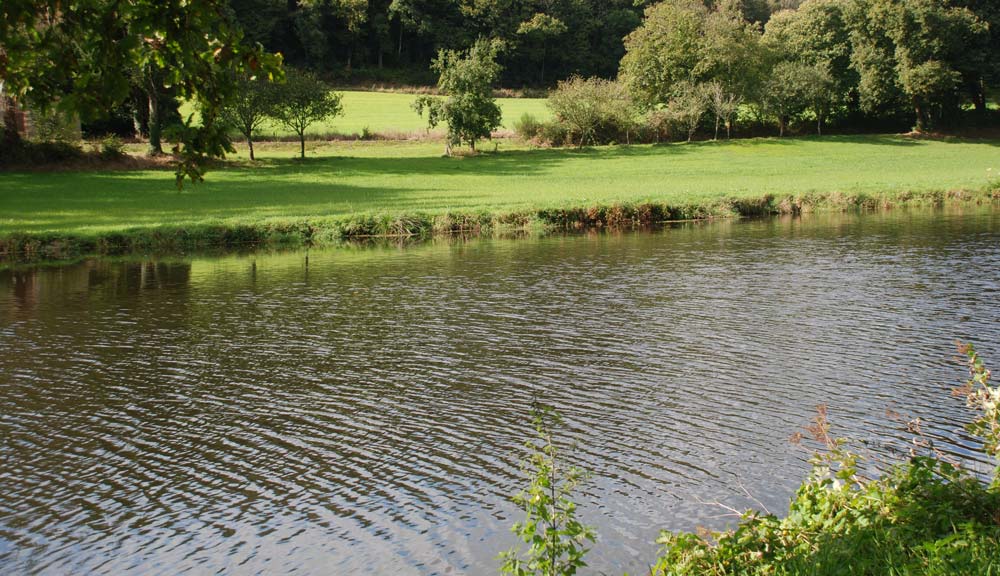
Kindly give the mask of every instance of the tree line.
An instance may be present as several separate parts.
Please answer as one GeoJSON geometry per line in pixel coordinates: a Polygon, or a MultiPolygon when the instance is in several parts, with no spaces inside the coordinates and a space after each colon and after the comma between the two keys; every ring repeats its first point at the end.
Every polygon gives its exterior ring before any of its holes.
{"type": "Polygon", "coordinates": [[[765,22],[751,20],[747,2],[734,1],[711,5],[700,0],[664,0],[646,8],[642,23],[624,39],[625,53],[616,79],[574,77],[560,82],[548,101],[557,119],[555,127],[523,119],[519,132],[554,143],[567,140],[580,144],[680,136],[689,139],[706,124],[717,139],[722,127],[728,137],[736,125],[757,134],[770,123],[780,136],[792,125],[821,134],[827,123],[849,130],[947,129],[981,121],[987,114],[992,90],[1000,80],[998,4],[939,0],[805,0],[796,6],[769,14],[765,22]]]}

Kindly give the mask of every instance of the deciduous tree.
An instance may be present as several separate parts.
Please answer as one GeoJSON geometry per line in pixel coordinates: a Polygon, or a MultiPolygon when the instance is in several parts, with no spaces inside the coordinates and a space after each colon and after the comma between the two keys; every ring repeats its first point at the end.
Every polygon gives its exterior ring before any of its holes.
{"type": "Polygon", "coordinates": [[[429,127],[434,128],[442,121],[448,126],[446,153],[450,155],[452,146],[467,143],[473,151],[478,139],[490,139],[492,131],[499,127],[501,122],[501,111],[493,96],[492,89],[502,69],[496,60],[501,45],[495,41],[479,40],[466,52],[445,50],[440,52],[432,67],[439,75],[438,87],[445,94],[445,98],[426,96],[418,98],[414,104],[414,109],[422,116],[426,111],[429,127]]]}
{"type": "Polygon", "coordinates": [[[274,101],[273,116],[285,126],[299,136],[300,144],[300,157],[305,159],[305,132],[312,124],[338,116],[343,112],[341,94],[331,91],[330,87],[320,80],[312,73],[293,69],[289,69],[284,83],[276,86],[273,96],[274,101]]]}

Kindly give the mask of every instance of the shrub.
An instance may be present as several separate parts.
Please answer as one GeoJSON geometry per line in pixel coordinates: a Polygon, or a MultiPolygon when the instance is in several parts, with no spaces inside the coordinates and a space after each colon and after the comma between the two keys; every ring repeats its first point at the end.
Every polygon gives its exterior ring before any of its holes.
{"type": "Polygon", "coordinates": [[[525,140],[533,140],[539,136],[543,128],[544,123],[540,121],[533,115],[529,113],[524,113],[519,119],[514,121],[513,128],[519,137],[525,140]]]}
{"type": "Polygon", "coordinates": [[[100,141],[99,155],[101,159],[106,161],[117,160],[125,157],[124,147],[124,143],[118,136],[109,134],[100,141]]]}
{"type": "Polygon", "coordinates": [[[548,105],[555,115],[555,120],[564,126],[570,137],[580,146],[618,141],[628,141],[636,126],[636,115],[635,108],[623,85],[616,81],[611,81],[595,78],[582,79],[578,76],[559,83],[557,89],[549,96],[548,105]]]}
{"type": "Polygon", "coordinates": [[[566,126],[556,121],[551,121],[542,124],[538,138],[543,142],[555,146],[561,146],[571,142],[571,136],[570,132],[566,126]]]}
{"type": "Polygon", "coordinates": [[[583,524],[576,518],[576,505],[569,496],[584,476],[579,469],[564,464],[553,442],[553,426],[561,423],[560,416],[549,407],[534,405],[533,417],[538,441],[527,443],[531,453],[525,467],[531,480],[529,487],[514,499],[526,513],[525,521],[515,524],[512,530],[529,548],[523,558],[518,549],[512,549],[501,555],[503,562],[501,573],[514,576],[540,575],[549,576],[571,575],[586,565],[583,558],[587,550],[584,545],[595,540],[594,529],[583,524]]]}

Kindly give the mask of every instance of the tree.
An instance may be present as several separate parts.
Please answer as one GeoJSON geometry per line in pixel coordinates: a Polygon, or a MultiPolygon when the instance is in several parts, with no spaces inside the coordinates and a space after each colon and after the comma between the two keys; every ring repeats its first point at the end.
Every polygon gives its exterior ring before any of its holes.
{"type": "Polygon", "coordinates": [[[535,13],[532,18],[521,23],[516,33],[540,44],[541,59],[539,83],[545,84],[546,59],[549,40],[557,37],[567,32],[567,26],[559,19],[544,13],[535,13]]]}
{"type": "Polygon", "coordinates": [[[852,49],[850,31],[846,21],[846,12],[849,0],[807,0],[796,10],[784,10],[773,15],[767,23],[762,41],[779,59],[800,61],[821,67],[827,71],[833,80],[833,103],[857,107],[851,94],[856,92],[858,84],[858,74],[851,66],[852,49]]]}
{"type": "Polygon", "coordinates": [[[627,134],[633,123],[634,107],[623,85],[618,82],[594,78],[584,79],[576,77],[560,82],[556,90],[550,94],[547,104],[554,114],[557,120],[568,128],[571,136],[579,136],[579,146],[598,142],[601,131],[617,134],[623,132],[627,134]]]}
{"type": "Polygon", "coordinates": [[[261,48],[247,46],[239,29],[230,23],[223,0],[136,0],[128,2],[103,2],[99,0],[4,0],[0,5],[0,63],[6,94],[43,110],[55,106],[86,120],[104,115],[131,96],[130,74],[135,70],[154,69],[159,73],[156,82],[160,88],[172,87],[179,97],[197,101],[202,113],[200,126],[189,124],[179,133],[177,182],[179,187],[187,176],[195,181],[202,179],[207,159],[232,151],[231,142],[218,121],[220,109],[232,92],[231,74],[249,72],[280,77],[280,56],[265,54],[261,48]]]}
{"type": "Polygon", "coordinates": [[[678,82],[692,80],[700,55],[701,42],[708,12],[701,0],[667,0],[648,7],[642,25],[625,38],[626,53],[621,62],[620,73],[634,98],[646,106],[668,103],[678,82]]]}
{"type": "Polygon", "coordinates": [[[984,80],[989,74],[995,58],[989,51],[990,36],[987,24],[969,9],[956,7],[939,0],[855,0],[847,14],[851,30],[852,52],[852,65],[860,76],[859,89],[862,106],[870,111],[908,105],[915,115],[918,129],[925,129],[957,114],[960,108],[959,87],[972,87],[969,97],[974,101],[983,93],[984,80]]]}
{"type": "MultiPolygon", "coordinates": [[[[770,61],[770,56],[761,42],[761,34],[758,25],[749,23],[734,6],[711,14],[706,18],[705,31],[699,50],[699,59],[694,71],[695,78],[700,82],[719,83],[722,93],[709,91],[709,96],[715,96],[722,99],[709,98],[710,105],[717,102],[723,108],[733,108],[726,117],[728,135],[730,132],[737,102],[758,100],[770,61]]],[[[716,133],[721,118],[716,114],[716,133]]],[[[713,105],[713,110],[719,109],[713,105]]]]}
{"type": "Polygon", "coordinates": [[[765,110],[777,120],[779,128],[779,137],[783,136],[791,119],[801,113],[809,105],[808,96],[809,84],[813,78],[813,69],[809,65],[799,62],[790,62],[786,61],[776,65],[767,83],[763,101],[765,110]]]}
{"type": "Polygon", "coordinates": [[[959,73],[940,61],[932,60],[918,64],[904,67],[901,71],[900,78],[904,92],[910,97],[916,116],[916,129],[921,132],[933,126],[934,120],[943,116],[943,107],[949,102],[953,101],[961,78],[959,73]]]}
{"type": "Polygon", "coordinates": [[[687,142],[691,142],[708,107],[705,91],[702,86],[691,82],[680,82],[675,90],[675,95],[668,104],[666,110],[667,116],[671,121],[684,129],[687,135],[687,142]]]}
{"type": "Polygon", "coordinates": [[[727,140],[731,137],[731,131],[732,121],[743,99],[739,96],[728,91],[723,83],[717,80],[714,80],[705,86],[709,106],[715,117],[715,124],[714,139],[717,140],[720,123],[725,124],[727,140]]]}
{"type": "Polygon", "coordinates": [[[251,161],[255,160],[253,141],[254,132],[273,114],[276,102],[275,93],[275,87],[265,79],[260,77],[241,75],[234,79],[237,89],[235,94],[222,110],[222,119],[228,124],[236,128],[243,135],[247,142],[251,161]]]}
{"type": "Polygon", "coordinates": [[[340,93],[332,92],[328,86],[311,73],[290,69],[286,72],[286,81],[276,86],[273,97],[274,101],[273,116],[281,123],[300,137],[300,157],[305,159],[305,132],[310,125],[340,115],[343,111],[340,93]]]}
{"type": "Polygon", "coordinates": [[[478,139],[489,139],[493,130],[499,127],[502,119],[501,111],[492,94],[492,88],[502,70],[496,59],[501,45],[496,41],[479,40],[466,52],[442,50],[432,65],[432,69],[439,73],[438,87],[448,97],[444,98],[423,96],[414,101],[414,109],[421,117],[426,110],[429,128],[434,128],[442,121],[447,123],[446,154],[450,155],[452,146],[467,143],[474,152],[478,139]]]}
{"type": "Polygon", "coordinates": [[[815,64],[809,66],[802,71],[803,79],[803,97],[807,108],[811,110],[816,119],[817,129],[817,135],[822,135],[822,126],[830,111],[832,105],[837,97],[835,80],[826,67],[821,64],[815,64]]]}

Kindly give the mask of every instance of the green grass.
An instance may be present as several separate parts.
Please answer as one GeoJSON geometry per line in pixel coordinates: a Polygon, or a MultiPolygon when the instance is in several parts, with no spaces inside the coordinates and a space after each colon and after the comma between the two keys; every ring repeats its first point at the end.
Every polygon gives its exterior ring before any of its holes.
{"type": "Polygon", "coordinates": [[[501,140],[498,152],[471,157],[443,158],[440,142],[310,142],[306,161],[295,160],[296,145],[276,144],[261,146],[258,165],[237,164],[210,172],[205,182],[176,192],[170,171],[0,173],[0,237],[54,235],[84,239],[142,229],[170,230],[311,223],[320,225],[365,214],[432,217],[447,214],[478,215],[535,214],[552,209],[650,203],[686,209],[668,215],[731,214],[734,201],[761,202],[763,211],[773,210],[784,198],[806,197],[808,202],[843,208],[866,198],[875,202],[905,200],[908,195],[955,190],[983,191],[1000,168],[1000,141],[920,140],[891,136],[796,138],[584,149],[529,149],[501,140]]]}
{"type": "MultiPolygon", "coordinates": [[[[392,134],[421,133],[426,129],[426,119],[418,116],[411,106],[417,96],[413,94],[381,92],[342,91],[343,115],[328,121],[316,124],[307,129],[307,134],[322,135],[333,133],[350,134],[361,134],[365,128],[374,133],[392,134]]],[[[496,99],[503,112],[503,128],[513,129],[513,123],[525,113],[530,113],[541,119],[548,119],[551,114],[545,103],[545,99],[511,98],[496,99]]],[[[260,139],[291,136],[293,133],[270,121],[260,131],[260,139]]],[[[184,117],[193,112],[193,106],[186,104],[180,109],[184,117]]]]}

